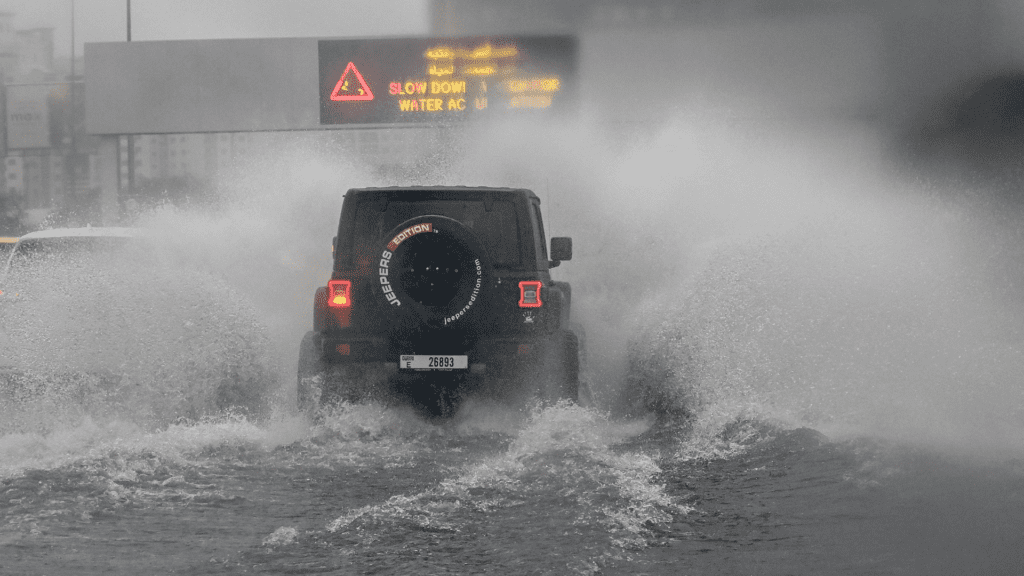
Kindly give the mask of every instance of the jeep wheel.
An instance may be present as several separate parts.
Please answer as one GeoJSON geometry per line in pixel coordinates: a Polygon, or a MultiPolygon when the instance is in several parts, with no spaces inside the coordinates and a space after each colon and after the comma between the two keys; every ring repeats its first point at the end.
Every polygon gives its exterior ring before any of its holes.
{"type": "Polygon", "coordinates": [[[572,331],[562,331],[552,336],[548,343],[543,361],[537,368],[539,372],[536,377],[540,388],[538,392],[541,399],[550,402],[555,402],[559,400],[569,400],[577,403],[579,399],[579,373],[580,369],[579,344],[577,336],[572,331]]]}
{"type": "Polygon", "coordinates": [[[321,358],[317,343],[316,332],[310,331],[305,334],[300,344],[297,380],[297,404],[300,412],[312,415],[320,404],[326,377],[326,367],[321,358]]]}
{"type": "Polygon", "coordinates": [[[580,360],[579,340],[575,333],[566,330],[558,339],[556,345],[560,352],[558,362],[554,372],[559,392],[559,399],[570,400],[574,402],[579,402],[579,382],[580,360]]]}
{"type": "Polygon", "coordinates": [[[462,326],[483,308],[481,301],[486,297],[493,275],[490,260],[473,232],[454,219],[434,215],[413,218],[402,223],[387,235],[382,250],[378,271],[380,289],[377,293],[392,314],[411,314],[418,322],[434,328],[448,328],[462,326]]]}

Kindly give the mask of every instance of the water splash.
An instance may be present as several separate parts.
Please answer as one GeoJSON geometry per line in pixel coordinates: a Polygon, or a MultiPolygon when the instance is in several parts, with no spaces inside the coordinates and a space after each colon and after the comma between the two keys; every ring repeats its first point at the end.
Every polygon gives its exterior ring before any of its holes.
{"type": "Polygon", "coordinates": [[[143,238],[119,256],[87,258],[70,263],[49,263],[11,280],[22,290],[19,298],[3,307],[3,362],[6,366],[0,385],[2,421],[0,433],[42,431],[85,417],[130,421],[149,428],[163,426],[180,418],[197,418],[231,409],[246,411],[253,416],[266,413],[268,396],[276,380],[276,368],[268,359],[268,341],[263,325],[239,295],[218,278],[167,262],[154,238],[143,238]]]}
{"type": "Polygon", "coordinates": [[[295,541],[298,536],[298,532],[296,528],[292,527],[280,527],[263,540],[263,546],[283,546],[291,544],[295,541]]]}
{"type": "Polygon", "coordinates": [[[838,436],[869,433],[960,450],[981,446],[1017,453],[1024,437],[1024,403],[1017,376],[1024,365],[1021,325],[1024,318],[1024,250],[1021,208],[984,190],[946,190],[906,181],[883,157],[884,142],[869,126],[852,122],[775,125],[691,114],[616,141],[617,131],[586,120],[541,126],[480,126],[437,175],[443,183],[479,182],[533,188],[542,198],[548,233],[575,237],[576,257],[553,273],[574,285],[573,306],[586,333],[595,404],[613,409],[642,393],[653,410],[700,416],[691,431],[710,442],[731,424],[751,420],[770,426],[812,426],[838,436]]]}
{"type": "MultiPolygon", "coordinates": [[[[699,244],[682,242],[686,267],[677,273],[672,290],[653,295],[638,312],[630,354],[630,388],[641,390],[645,406],[662,414],[693,418],[695,441],[708,443],[732,424],[749,419],[788,427],[811,426],[838,437],[869,434],[956,450],[992,450],[1017,454],[1024,438],[1024,398],[1017,381],[1024,359],[1020,327],[1022,319],[1021,216],[978,201],[958,201],[892,179],[866,178],[842,172],[818,180],[813,171],[788,182],[799,190],[780,197],[781,206],[798,208],[791,216],[777,211],[745,224],[745,209],[718,234],[699,244]],[[811,190],[830,200],[794,204],[811,190]]],[[[757,188],[773,187],[776,173],[771,169],[757,188]]],[[[761,150],[759,157],[775,157],[761,150]]]]}
{"type": "Polygon", "coordinates": [[[166,464],[184,465],[208,450],[244,446],[253,446],[265,450],[295,442],[310,436],[312,432],[300,418],[279,417],[259,425],[243,416],[228,415],[205,418],[193,422],[185,420],[151,432],[129,421],[117,420],[102,422],[88,418],[45,432],[12,433],[0,436],[0,478],[11,478],[30,470],[52,470],[71,465],[98,466],[102,468],[113,462],[117,466],[106,470],[112,473],[155,458],[166,464]]]}
{"type": "MultiPolygon", "coordinates": [[[[674,514],[685,514],[689,509],[674,502],[654,480],[660,470],[651,456],[612,447],[647,430],[649,422],[614,423],[600,413],[566,404],[535,411],[504,452],[467,465],[458,475],[446,479],[425,492],[392,496],[388,501],[351,510],[333,520],[326,528],[336,543],[353,542],[360,546],[386,547],[397,541],[415,541],[415,533],[440,533],[461,534],[460,539],[516,526],[514,538],[521,540],[540,539],[525,545],[545,558],[581,569],[610,550],[631,550],[645,547],[652,527],[669,522],[674,514]]],[[[489,543],[480,561],[509,553],[489,543]]]]}

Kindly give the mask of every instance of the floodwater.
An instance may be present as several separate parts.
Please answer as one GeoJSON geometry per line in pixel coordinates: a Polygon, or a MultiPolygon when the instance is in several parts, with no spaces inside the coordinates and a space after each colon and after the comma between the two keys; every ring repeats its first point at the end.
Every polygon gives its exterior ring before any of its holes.
{"type": "Polygon", "coordinates": [[[261,426],[232,419],[172,425],[157,432],[92,423],[46,437],[5,435],[0,573],[9,574],[286,574],[481,574],[667,574],[808,573],[907,574],[1019,574],[1024,526],[1024,468],[1019,461],[980,462],[868,439],[835,442],[808,428],[784,430],[748,421],[737,422],[708,445],[697,447],[686,427],[651,428],[651,421],[610,419],[591,409],[558,405],[526,415],[488,405],[473,405],[445,424],[426,423],[410,411],[373,406],[345,407],[316,427],[298,418],[261,426]]]}
{"type": "Polygon", "coordinates": [[[1024,418],[1020,217],[1006,205],[953,197],[899,181],[864,149],[812,134],[756,135],[731,127],[682,120],[634,142],[610,145],[604,128],[554,127],[540,143],[511,128],[443,164],[443,171],[409,176],[409,181],[533,186],[543,198],[548,234],[574,236],[576,255],[555,272],[574,284],[574,311],[586,330],[586,397],[581,405],[511,405],[471,397],[451,420],[431,420],[402,405],[343,405],[314,421],[294,411],[293,373],[299,340],[309,325],[313,289],[326,278],[342,189],[381,182],[380,178],[328,160],[330,150],[304,150],[285,158],[282,175],[239,173],[222,204],[190,208],[157,208],[140,220],[166,251],[144,283],[126,281],[68,299],[59,294],[4,310],[5,358],[38,376],[4,393],[0,426],[0,574],[1018,574],[1024,571],[1024,418]],[[213,390],[227,382],[267,382],[257,396],[231,395],[238,409],[213,390]],[[87,360],[104,368],[108,378],[76,380],[65,373],[87,360]],[[119,301],[123,316],[110,321],[110,301],[119,301]]]}

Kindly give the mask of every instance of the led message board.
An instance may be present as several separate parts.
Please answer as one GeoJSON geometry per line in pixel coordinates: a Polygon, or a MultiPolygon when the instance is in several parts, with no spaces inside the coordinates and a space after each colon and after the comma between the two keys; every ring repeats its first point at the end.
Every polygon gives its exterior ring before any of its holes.
{"type": "Polygon", "coordinates": [[[319,65],[320,125],[452,122],[500,116],[553,113],[572,108],[575,97],[576,40],[568,36],[531,36],[527,37],[483,37],[438,39],[414,38],[323,40],[318,41],[319,65]]]}

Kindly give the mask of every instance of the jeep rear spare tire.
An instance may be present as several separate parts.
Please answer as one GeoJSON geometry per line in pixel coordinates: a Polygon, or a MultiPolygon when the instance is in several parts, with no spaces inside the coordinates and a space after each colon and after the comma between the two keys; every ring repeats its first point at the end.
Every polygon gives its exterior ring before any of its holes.
{"type": "Polygon", "coordinates": [[[454,219],[435,215],[411,218],[399,225],[386,236],[381,251],[377,274],[380,288],[377,295],[386,303],[389,313],[414,315],[419,321],[433,328],[448,328],[462,325],[481,308],[480,302],[486,296],[492,275],[491,264],[484,249],[473,232],[454,219]]]}

